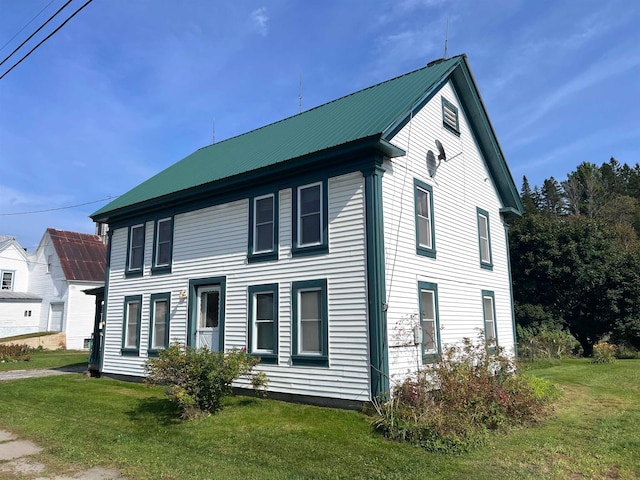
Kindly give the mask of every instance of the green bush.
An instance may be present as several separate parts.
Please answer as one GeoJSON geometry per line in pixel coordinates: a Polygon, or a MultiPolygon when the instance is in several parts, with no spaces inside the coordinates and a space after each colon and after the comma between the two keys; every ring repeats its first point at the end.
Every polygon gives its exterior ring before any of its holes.
{"type": "Polygon", "coordinates": [[[0,363],[23,361],[30,361],[30,348],[26,345],[16,345],[0,344],[0,363]]]}
{"type": "Polygon", "coordinates": [[[580,348],[580,344],[569,332],[559,329],[548,329],[546,328],[536,329],[517,326],[518,350],[519,356],[522,361],[532,362],[541,361],[551,361],[560,360],[564,357],[571,356],[579,352],[580,348]]]}
{"type": "Polygon", "coordinates": [[[607,342],[602,341],[593,346],[593,354],[591,360],[592,363],[601,364],[613,363],[615,360],[615,355],[616,351],[615,347],[607,342]]]}
{"type": "Polygon", "coordinates": [[[484,443],[489,431],[532,423],[544,414],[546,406],[553,397],[553,388],[542,380],[538,380],[518,374],[511,359],[503,355],[501,350],[482,343],[474,344],[466,338],[463,345],[447,348],[439,361],[424,368],[395,388],[391,400],[383,403],[375,402],[374,427],[390,439],[413,443],[431,451],[450,453],[461,453],[484,443]]]}
{"type": "Polygon", "coordinates": [[[241,377],[249,378],[255,390],[261,392],[265,390],[269,380],[263,372],[252,374],[253,367],[259,362],[259,358],[251,356],[244,350],[233,350],[229,352],[213,352],[207,349],[196,349],[175,344],[160,352],[158,358],[149,359],[145,365],[148,383],[167,386],[166,394],[180,409],[184,419],[195,418],[221,410],[223,397],[232,394],[232,382],[241,377]]]}
{"type": "Polygon", "coordinates": [[[640,358],[640,352],[633,348],[626,345],[615,345],[615,359],[633,359],[640,358]]]}

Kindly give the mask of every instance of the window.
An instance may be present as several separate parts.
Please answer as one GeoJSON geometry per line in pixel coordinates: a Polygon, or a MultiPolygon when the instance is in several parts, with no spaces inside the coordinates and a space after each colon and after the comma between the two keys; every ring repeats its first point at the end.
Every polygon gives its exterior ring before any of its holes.
{"type": "Polygon", "coordinates": [[[168,347],[169,341],[170,304],[170,293],[163,293],[159,294],[151,294],[150,322],[149,343],[149,353],[152,354],[157,351],[168,347]]]}
{"type": "Polygon", "coordinates": [[[14,272],[12,271],[2,271],[1,284],[1,290],[7,290],[11,291],[13,290],[14,278],[14,272]]]}
{"type": "Polygon", "coordinates": [[[123,327],[122,350],[122,354],[133,354],[137,355],[139,353],[140,341],[141,308],[142,300],[142,296],[130,296],[125,297],[124,306],[124,320],[123,327]]]}
{"type": "Polygon", "coordinates": [[[51,273],[52,268],[53,256],[54,255],[48,255],[47,258],[47,273],[51,273]]]}
{"type": "Polygon", "coordinates": [[[478,208],[477,210],[479,242],[480,262],[482,268],[491,269],[493,267],[492,263],[490,239],[489,216],[488,212],[478,208]]]}
{"type": "Polygon", "coordinates": [[[327,281],[323,280],[292,282],[293,338],[293,349],[292,360],[295,365],[307,365],[328,366],[328,323],[327,300],[327,281]]]}
{"type": "Polygon", "coordinates": [[[459,128],[459,124],[458,111],[457,107],[443,97],[442,98],[442,106],[443,126],[454,133],[459,135],[460,131],[459,128]]]}
{"type": "Polygon", "coordinates": [[[142,274],[142,270],[144,258],[144,239],[145,235],[144,228],[144,224],[141,224],[130,227],[129,234],[129,238],[128,242],[129,246],[127,253],[127,274],[135,274],[140,275],[142,274]]]}
{"type": "Polygon", "coordinates": [[[440,342],[437,294],[437,285],[433,283],[423,282],[419,282],[419,296],[420,318],[422,330],[422,348],[423,360],[427,360],[435,358],[440,355],[441,351],[440,342]]]}
{"type": "Polygon", "coordinates": [[[278,229],[277,214],[278,208],[277,195],[273,194],[266,195],[253,198],[250,202],[250,222],[248,259],[251,261],[268,260],[273,260],[277,259],[277,249],[278,229]]]}
{"type": "Polygon", "coordinates": [[[435,258],[436,254],[435,248],[434,227],[432,193],[432,187],[416,179],[414,180],[415,208],[416,240],[416,253],[418,254],[435,258]]]}
{"type": "Polygon", "coordinates": [[[294,201],[294,243],[293,253],[302,251],[313,252],[327,252],[328,235],[326,222],[327,214],[327,204],[326,191],[327,181],[300,186],[296,189],[296,193],[294,201]]]}
{"type": "Polygon", "coordinates": [[[263,363],[277,363],[278,341],[278,284],[268,284],[270,285],[250,286],[248,290],[250,319],[248,344],[250,353],[260,357],[263,363]]]}
{"type": "Polygon", "coordinates": [[[165,218],[157,221],[155,226],[154,255],[153,266],[152,271],[156,272],[163,271],[170,271],[171,267],[172,255],[173,220],[172,218],[171,218],[165,218]]]}
{"type": "Polygon", "coordinates": [[[494,292],[482,290],[483,303],[484,325],[485,337],[486,341],[491,342],[497,345],[497,333],[495,315],[495,301],[494,292]]]}

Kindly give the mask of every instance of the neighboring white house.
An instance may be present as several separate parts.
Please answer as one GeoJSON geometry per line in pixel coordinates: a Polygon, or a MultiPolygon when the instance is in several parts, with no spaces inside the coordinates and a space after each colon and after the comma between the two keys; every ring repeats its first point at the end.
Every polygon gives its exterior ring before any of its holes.
{"type": "Polygon", "coordinates": [[[0,268],[5,279],[0,296],[0,337],[43,331],[65,332],[67,349],[87,349],[93,331],[95,304],[94,298],[84,294],[83,290],[102,286],[105,280],[106,248],[99,236],[48,228],[45,232],[35,252],[29,255],[20,247],[15,239],[0,242],[0,268]],[[9,276],[4,272],[13,273],[13,283],[9,286],[9,276]]]}
{"type": "Polygon", "coordinates": [[[509,351],[514,351],[514,330],[507,237],[507,219],[523,212],[519,197],[464,55],[432,62],[428,66],[267,126],[198,150],[97,211],[91,218],[109,224],[109,255],[106,280],[102,374],[143,377],[145,360],[174,341],[217,350],[244,348],[262,359],[259,368],[268,374],[270,394],[314,403],[352,405],[388,393],[404,376],[440,355],[444,346],[483,332],[509,351]]]}
{"type": "Polygon", "coordinates": [[[0,338],[27,333],[38,332],[42,298],[28,290],[30,273],[28,256],[25,250],[20,245],[15,237],[0,235],[0,338]]]}

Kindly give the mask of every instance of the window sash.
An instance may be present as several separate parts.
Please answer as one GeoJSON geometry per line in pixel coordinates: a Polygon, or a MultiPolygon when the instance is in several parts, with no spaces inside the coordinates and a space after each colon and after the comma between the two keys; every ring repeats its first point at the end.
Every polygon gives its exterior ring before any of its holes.
{"type": "Polygon", "coordinates": [[[485,329],[485,339],[488,341],[495,340],[496,336],[495,314],[494,299],[492,296],[483,296],[485,329]]]}
{"type": "Polygon", "coordinates": [[[252,350],[257,352],[274,353],[275,343],[275,334],[274,330],[275,320],[275,296],[273,292],[257,292],[253,294],[253,314],[254,322],[253,326],[254,330],[252,350]]]}
{"type": "Polygon", "coordinates": [[[307,289],[298,291],[298,320],[299,326],[298,353],[306,355],[321,355],[323,343],[322,332],[322,298],[320,289],[307,289]]]}
{"type": "Polygon", "coordinates": [[[300,247],[318,245],[322,244],[323,219],[322,210],[322,183],[313,184],[299,187],[297,193],[298,210],[297,235],[297,245],[300,247]]]}
{"type": "Polygon", "coordinates": [[[253,236],[254,238],[253,253],[266,253],[274,250],[275,209],[275,199],[273,194],[261,197],[254,198],[254,215],[253,236]]]}
{"type": "Polygon", "coordinates": [[[153,301],[153,333],[152,337],[151,348],[156,350],[166,348],[166,343],[168,323],[169,307],[167,299],[161,299],[153,301]]]}
{"type": "Polygon", "coordinates": [[[430,249],[433,247],[433,239],[430,214],[431,210],[430,204],[431,202],[430,193],[422,188],[417,187],[417,193],[416,197],[417,205],[418,229],[418,242],[420,246],[430,249]]]}
{"type": "Polygon", "coordinates": [[[142,268],[144,257],[144,225],[137,225],[131,227],[130,235],[129,264],[128,266],[130,271],[137,270],[141,270],[142,268]]]}
{"type": "Polygon", "coordinates": [[[425,354],[434,354],[438,353],[437,331],[437,325],[435,299],[435,291],[424,289],[421,292],[421,318],[423,333],[423,346],[425,354]]]}
{"type": "Polygon", "coordinates": [[[125,339],[125,348],[138,348],[139,328],[139,323],[141,312],[141,301],[137,300],[133,301],[126,302],[126,313],[127,317],[125,322],[126,326],[125,339]]]}
{"type": "Polygon", "coordinates": [[[156,244],[156,252],[154,265],[158,267],[170,265],[171,256],[172,238],[172,218],[167,218],[157,221],[156,244]]]}
{"type": "Polygon", "coordinates": [[[6,271],[2,272],[2,280],[1,287],[0,289],[12,291],[13,290],[13,286],[14,272],[11,272],[6,271]]]}

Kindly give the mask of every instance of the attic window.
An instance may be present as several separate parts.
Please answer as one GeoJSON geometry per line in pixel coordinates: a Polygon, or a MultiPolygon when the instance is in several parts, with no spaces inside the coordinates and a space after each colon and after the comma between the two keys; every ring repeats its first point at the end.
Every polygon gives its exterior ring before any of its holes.
{"type": "Polygon", "coordinates": [[[459,127],[458,108],[450,102],[443,97],[442,98],[442,104],[443,126],[454,133],[460,135],[459,127]]]}

